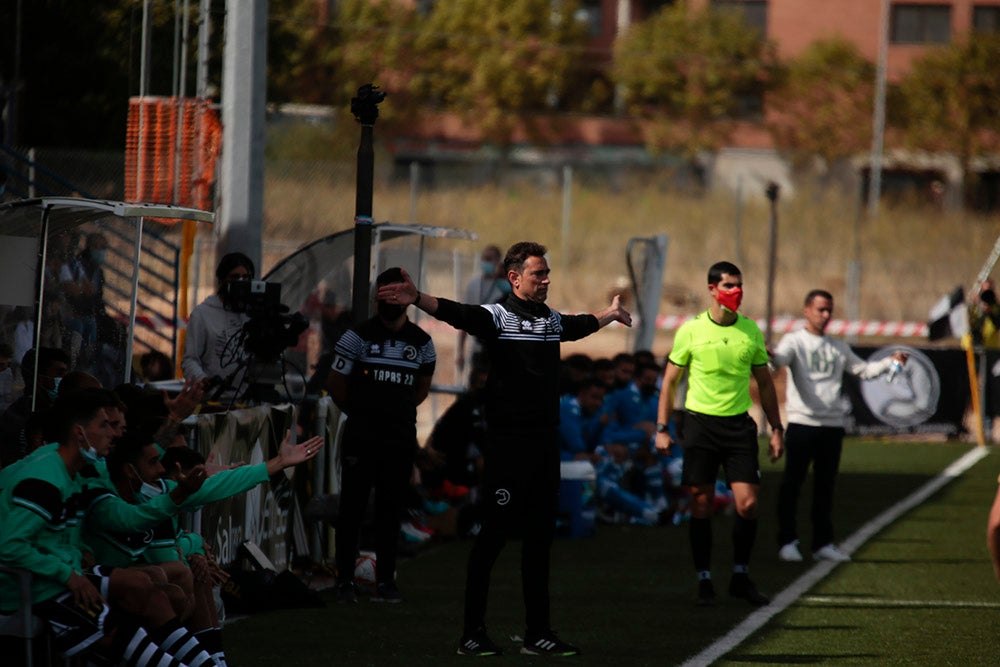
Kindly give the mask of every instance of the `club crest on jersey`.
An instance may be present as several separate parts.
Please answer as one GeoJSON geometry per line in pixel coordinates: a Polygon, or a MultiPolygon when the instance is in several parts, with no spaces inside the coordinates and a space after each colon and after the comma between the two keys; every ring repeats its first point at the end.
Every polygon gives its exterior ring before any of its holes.
{"type": "Polygon", "coordinates": [[[418,352],[415,346],[411,345],[406,345],[403,350],[403,358],[409,361],[416,360],[418,352]]]}
{"type": "Polygon", "coordinates": [[[511,496],[510,492],[507,489],[501,488],[495,491],[496,501],[498,505],[502,506],[506,505],[510,502],[511,496]]]}

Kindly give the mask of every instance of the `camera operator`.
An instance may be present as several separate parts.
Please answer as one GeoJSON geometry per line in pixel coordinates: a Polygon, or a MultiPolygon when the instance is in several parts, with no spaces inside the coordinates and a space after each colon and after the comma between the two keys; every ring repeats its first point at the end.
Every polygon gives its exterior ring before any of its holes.
{"type": "Polygon", "coordinates": [[[236,340],[250,316],[238,309],[229,287],[238,282],[252,280],[254,276],[254,265],[250,258],[238,251],[224,255],[216,268],[217,291],[192,310],[188,323],[182,367],[185,378],[201,381],[207,397],[215,398],[212,388],[224,381],[227,385],[218,398],[230,400],[242,383],[242,375],[245,371],[242,348],[232,342],[236,340]]]}
{"type": "Polygon", "coordinates": [[[969,328],[974,345],[989,348],[1000,348],[1000,305],[998,305],[993,280],[987,279],[980,284],[979,291],[969,309],[969,328]]]}

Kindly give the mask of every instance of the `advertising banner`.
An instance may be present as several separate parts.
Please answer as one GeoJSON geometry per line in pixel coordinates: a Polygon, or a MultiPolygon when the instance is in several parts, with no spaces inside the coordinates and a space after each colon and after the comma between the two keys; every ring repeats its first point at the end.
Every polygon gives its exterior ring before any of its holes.
{"type": "Polygon", "coordinates": [[[958,435],[963,429],[963,418],[970,396],[969,382],[964,350],[958,349],[919,349],[902,345],[891,345],[883,347],[853,347],[854,351],[861,357],[870,361],[878,361],[898,351],[909,353],[908,363],[898,373],[885,374],[873,380],[860,380],[853,376],[845,376],[844,388],[850,411],[846,424],[847,433],[855,435],[932,434],[958,435]]]}
{"type": "MultiPolygon", "coordinates": [[[[266,482],[246,492],[206,506],[201,510],[200,531],[206,543],[210,545],[220,564],[227,565],[238,559],[240,545],[247,540],[254,542],[280,571],[287,567],[290,514],[294,505],[294,491],[291,481],[294,469],[286,469],[266,482]]],[[[197,416],[197,448],[206,458],[214,451],[216,464],[240,463],[259,464],[276,455],[287,430],[291,428],[294,435],[295,411],[291,405],[274,405],[197,416]]]]}

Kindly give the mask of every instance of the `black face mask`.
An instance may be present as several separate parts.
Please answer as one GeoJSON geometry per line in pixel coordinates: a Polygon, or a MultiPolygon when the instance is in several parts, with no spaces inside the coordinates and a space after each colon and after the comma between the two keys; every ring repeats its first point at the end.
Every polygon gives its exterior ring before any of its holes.
{"type": "Polygon", "coordinates": [[[405,313],[406,306],[397,304],[392,304],[380,300],[376,302],[376,312],[382,319],[388,322],[393,322],[400,318],[399,317],[405,313]]]}

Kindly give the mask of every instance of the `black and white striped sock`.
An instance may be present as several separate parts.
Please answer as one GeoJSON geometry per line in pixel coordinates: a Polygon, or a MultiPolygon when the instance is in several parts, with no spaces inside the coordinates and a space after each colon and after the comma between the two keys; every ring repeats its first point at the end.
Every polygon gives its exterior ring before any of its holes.
{"type": "Polygon", "coordinates": [[[223,648],[222,639],[222,629],[218,626],[196,632],[195,636],[210,655],[218,667],[228,667],[223,648]]]}
{"type": "Polygon", "coordinates": [[[187,667],[184,663],[165,651],[155,643],[143,628],[139,627],[135,631],[130,640],[126,643],[122,657],[123,662],[130,667],[187,667]]]}
{"type": "Polygon", "coordinates": [[[179,619],[175,618],[163,625],[150,631],[150,636],[166,651],[174,655],[181,661],[190,667],[211,667],[214,663],[211,657],[198,640],[189,630],[180,623],[179,619]]]}

